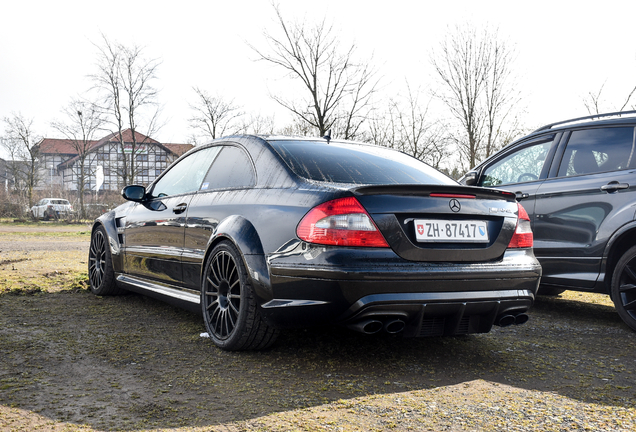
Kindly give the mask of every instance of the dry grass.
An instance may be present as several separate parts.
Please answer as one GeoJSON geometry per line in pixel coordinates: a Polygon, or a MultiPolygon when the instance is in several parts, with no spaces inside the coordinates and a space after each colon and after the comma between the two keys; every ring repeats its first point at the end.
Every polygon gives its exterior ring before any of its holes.
{"type": "Polygon", "coordinates": [[[40,233],[34,232],[0,232],[0,294],[9,292],[13,293],[56,292],[83,287],[85,288],[88,243],[90,238],[89,232],[84,226],[81,231],[40,233]]]}
{"type": "MultiPolygon", "coordinates": [[[[403,339],[395,337],[368,337],[339,328],[286,331],[271,350],[255,353],[227,353],[216,348],[199,334],[204,330],[200,317],[142,296],[96,297],[81,288],[86,272],[87,234],[77,234],[80,238],[50,235],[42,241],[55,243],[63,250],[44,253],[25,247],[1,260],[29,259],[0,265],[0,358],[0,431],[91,431],[116,430],[143,431],[351,431],[464,430],[565,431],[577,430],[636,431],[636,335],[621,322],[606,296],[568,292],[557,298],[539,298],[526,325],[494,329],[488,334],[453,338],[403,339]]],[[[24,236],[10,241],[36,246],[43,238],[24,236]]],[[[0,251],[8,237],[0,224],[0,251]]]]}

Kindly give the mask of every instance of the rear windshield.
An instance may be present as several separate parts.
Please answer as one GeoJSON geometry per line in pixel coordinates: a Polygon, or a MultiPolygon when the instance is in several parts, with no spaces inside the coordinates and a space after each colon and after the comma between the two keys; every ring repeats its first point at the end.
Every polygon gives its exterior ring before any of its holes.
{"type": "Polygon", "coordinates": [[[288,141],[270,141],[271,145],[295,174],[306,179],[325,182],[338,183],[369,184],[416,184],[457,185],[456,181],[426,164],[414,158],[399,152],[377,146],[339,143],[330,143],[315,141],[288,141]]]}

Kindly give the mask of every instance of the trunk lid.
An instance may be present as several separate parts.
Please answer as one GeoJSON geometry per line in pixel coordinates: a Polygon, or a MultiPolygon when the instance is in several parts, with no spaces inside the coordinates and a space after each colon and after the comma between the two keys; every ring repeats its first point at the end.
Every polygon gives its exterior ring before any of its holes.
{"type": "Polygon", "coordinates": [[[514,194],[504,191],[465,186],[423,185],[382,185],[358,187],[350,190],[368,212],[392,249],[402,258],[413,261],[440,262],[484,262],[497,260],[502,257],[516,228],[518,208],[514,194]]]}

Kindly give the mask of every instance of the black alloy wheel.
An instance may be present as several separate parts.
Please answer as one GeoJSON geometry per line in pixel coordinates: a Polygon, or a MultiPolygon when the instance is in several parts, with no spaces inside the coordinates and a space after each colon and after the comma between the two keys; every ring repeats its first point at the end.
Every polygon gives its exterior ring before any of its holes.
{"type": "Polygon", "coordinates": [[[206,288],[205,293],[207,301],[207,308],[211,330],[219,339],[227,339],[235,329],[238,323],[241,304],[241,283],[236,264],[231,254],[226,251],[220,251],[215,255],[211,264],[209,273],[206,277],[206,288]]]}
{"type": "Polygon", "coordinates": [[[612,299],[620,316],[627,325],[632,329],[636,331],[636,246],[628,250],[621,258],[618,262],[614,271],[612,280],[611,293],[612,299]]]}
{"type": "Polygon", "coordinates": [[[97,295],[115,295],[120,294],[122,290],[116,285],[113,271],[111,254],[107,239],[107,235],[103,227],[99,226],[93,231],[89,250],[88,269],[90,288],[91,292],[97,295]]]}
{"type": "Polygon", "coordinates": [[[253,294],[246,268],[238,251],[232,243],[225,241],[220,243],[215,247],[207,260],[202,284],[201,301],[205,325],[210,337],[216,345],[225,350],[239,350],[260,349],[268,347],[275,341],[278,331],[270,326],[262,319],[253,294]]]}

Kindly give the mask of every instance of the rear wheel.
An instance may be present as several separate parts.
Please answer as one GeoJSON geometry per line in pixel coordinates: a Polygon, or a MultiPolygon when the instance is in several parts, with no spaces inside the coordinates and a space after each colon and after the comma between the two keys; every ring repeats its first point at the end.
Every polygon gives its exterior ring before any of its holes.
{"type": "Polygon", "coordinates": [[[201,293],[201,302],[205,325],[210,337],[216,345],[225,350],[244,350],[263,349],[273,344],[278,334],[278,330],[268,325],[262,318],[255,299],[248,275],[240,254],[232,243],[225,241],[218,244],[213,250],[206,262],[201,293]]]}
{"type": "Polygon", "coordinates": [[[636,246],[626,251],[617,264],[612,277],[611,296],[618,313],[625,323],[631,328],[636,331],[636,246]]]}
{"type": "Polygon", "coordinates": [[[111,254],[105,230],[102,226],[98,226],[92,233],[89,251],[88,268],[90,287],[91,292],[99,296],[121,294],[124,290],[120,288],[116,285],[112,262],[111,254]]]}

